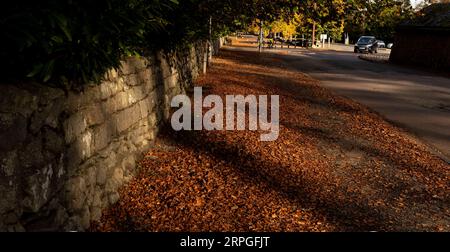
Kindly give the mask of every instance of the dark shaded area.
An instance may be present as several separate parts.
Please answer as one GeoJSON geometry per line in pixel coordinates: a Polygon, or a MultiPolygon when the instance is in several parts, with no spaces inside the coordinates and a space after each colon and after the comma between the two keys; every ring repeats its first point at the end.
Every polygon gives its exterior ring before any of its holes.
{"type": "Polygon", "coordinates": [[[434,4],[421,11],[422,13],[415,19],[398,27],[395,37],[394,45],[390,57],[390,61],[397,64],[409,65],[429,68],[443,71],[449,74],[450,64],[450,3],[441,3],[439,4],[434,4]]]}
{"type": "Polygon", "coordinates": [[[245,152],[245,148],[238,143],[232,144],[219,141],[212,141],[200,132],[185,132],[178,133],[166,133],[166,136],[170,136],[176,144],[195,149],[198,152],[203,152],[219,160],[226,162],[231,165],[233,171],[242,181],[242,183],[250,183],[254,185],[264,185],[276,192],[281,196],[298,205],[299,208],[313,208],[317,214],[326,216],[326,219],[331,222],[342,230],[354,231],[389,230],[389,216],[385,215],[382,211],[368,207],[360,202],[349,201],[345,200],[341,201],[334,198],[312,193],[311,187],[315,186],[317,182],[303,178],[301,174],[292,172],[288,167],[263,159],[257,155],[245,152]],[[250,162],[253,165],[245,165],[250,162]],[[223,145],[227,145],[225,149],[223,145]]]}

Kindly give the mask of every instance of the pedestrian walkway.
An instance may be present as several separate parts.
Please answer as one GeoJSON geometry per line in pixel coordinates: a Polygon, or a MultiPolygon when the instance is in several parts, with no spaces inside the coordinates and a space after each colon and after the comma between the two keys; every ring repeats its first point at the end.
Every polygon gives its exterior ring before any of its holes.
{"type": "Polygon", "coordinates": [[[450,231],[450,210],[448,205],[450,192],[450,171],[447,164],[429,152],[425,146],[411,135],[387,122],[383,118],[357,103],[332,93],[319,85],[317,81],[297,71],[289,70],[285,62],[270,54],[259,54],[252,52],[224,50],[213,62],[210,72],[197,80],[196,85],[202,86],[205,92],[222,96],[229,94],[280,94],[280,132],[278,140],[271,142],[259,142],[260,131],[174,131],[169,127],[161,133],[154,148],[150,149],[140,164],[140,174],[122,189],[120,201],[104,212],[101,222],[92,223],[92,230],[103,231],[450,231]]]}

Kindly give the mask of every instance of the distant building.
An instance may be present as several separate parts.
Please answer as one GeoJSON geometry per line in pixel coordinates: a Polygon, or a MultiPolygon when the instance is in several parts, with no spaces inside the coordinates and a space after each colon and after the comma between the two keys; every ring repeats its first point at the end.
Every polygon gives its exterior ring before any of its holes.
{"type": "Polygon", "coordinates": [[[441,70],[450,72],[450,3],[441,3],[437,4],[433,4],[423,9],[420,16],[409,22],[401,25],[397,29],[394,44],[390,57],[390,61],[395,63],[402,64],[412,65],[441,70]]]}

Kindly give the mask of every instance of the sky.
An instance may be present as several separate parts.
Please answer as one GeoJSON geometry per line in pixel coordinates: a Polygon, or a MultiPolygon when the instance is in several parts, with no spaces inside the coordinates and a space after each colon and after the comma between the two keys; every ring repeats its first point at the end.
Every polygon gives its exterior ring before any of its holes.
{"type": "Polygon", "coordinates": [[[424,0],[410,0],[412,6],[415,7],[421,2],[424,0]]]}

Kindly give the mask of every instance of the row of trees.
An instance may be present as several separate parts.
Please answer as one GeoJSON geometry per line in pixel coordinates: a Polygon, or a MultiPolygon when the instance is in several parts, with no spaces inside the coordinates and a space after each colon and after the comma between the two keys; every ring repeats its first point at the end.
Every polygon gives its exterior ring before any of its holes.
{"type": "Polygon", "coordinates": [[[210,0],[81,0],[60,0],[34,1],[16,0],[0,7],[0,39],[1,76],[10,80],[32,79],[70,88],[92,81],[99,82],[107,69],[119,67],[121,59],[128,55],[144,55],[157,49],[170,49],[187,46],[194,41],[206,39],[244,27],[256,18],[268,20],[274,20],[282,14],[287,14],[297,4],[297,0],[226,0],[222,1],[210,0]]]}
{"type": "Polygon", "coordinates": [[[378,38],[383,39],[387,41],[392,42],[394,38],[395,30],[398,24],[413,17],[415,12],[411,5],[409,0],[353,0],[346,19],[344,30],[349,33],[350,37],[355,38],[361,35],[366,34],[374,35],[378,38]]]}
{"type": "Polygon", "coordinates": [[[24,79],[29,78],[41,81],[72,86],[90,81],[99,81],[108,69],[118,67],[122,58],[127,55],[139,54],[143,55],[156,49],[171,49],[188,45],[194,41],[222,35],[228,32],[251,27],[255,20],[264,22],[266,28],[275,32],[282,32],[287,36],[300,34],[326,33],[336,40],[340,40],[345,31],[355,38],[363,34],[372,34],[391,41],[396,24],[410,17],[413,12],[408,0],[181,0],[78,0],[57,0],[35,1],[16,0],[0,8],[0,50],[2,77],[9,77],[13,79],[24,79]]]}
{"type": "MultiPolygon", "coordinates": [[[[334,40],[339,41],[343,40],[344,34],[348,34],[351,40],[356,40],[359,36],[366,35],[373,35],[381,39],[388,41],[393,41],[395,30],[397,25],[413,17],[417,10],[412,7],[409,0],[304,0],[293,3],[296,6],[289,12],[281,12],[278,19],[265,25],[265,32],[282,33],[284,37],[288,38],[294,35],[303,35],[311,38],[312,34],[317,34],[326,33],[334,40]]],[[[445,2],[450,0],[429,0],[424,2],[417,8],[422,8],[430,3],[441,2],[445,2]]],[[[258,28],[257,21],[250,25],[248,31],[255,32],[258,28]]]]}

